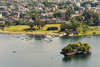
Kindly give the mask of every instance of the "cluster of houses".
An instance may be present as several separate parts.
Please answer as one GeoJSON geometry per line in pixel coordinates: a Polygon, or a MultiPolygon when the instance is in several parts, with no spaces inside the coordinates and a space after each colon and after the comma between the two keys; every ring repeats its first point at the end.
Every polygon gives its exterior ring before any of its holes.
{"type": "MultiPolygon", "coordinates": [[[[27,22],[30,21],[34,22],[35,21],[31,19],[29,15],[25,15],[23,19],[20,19],[20,15],[23,14],[25,14],[31,10],[33,10],[39,13],[37,14],[40,16],[39,20],[43,21],[47,24],[61,24],[62,22],[66,23],[69,21],[66,21],[65,15],[66,9],[65,8],[61,9],[59,9],[57,4],[54,3],[54,5],[52,2],[51,6],[50,4],[51,8],[47,7],[44,6],[43,2],[38,2],[37,5],[33,6],[31,6],[30,8],[29,3],[25,2],[23,2],[19,4],[18,2],[19,0],[14,1],[14,0],[13,1],[17,4],[15,5],[11,5],[13,4],[6,3],[6,5],[0,6],[0,21],[1,23],[5,23],[8,22],[8,21],[13,23],[14,21],[19,20],[23,22],[27,22]],[[57,12],[64,14],[63,15],[63,16],[58,18],[54,18],[54,13],[57,12]]],[[[75,7],[71,5],[70,7],[73,8],[74,12],[72,15],[72,17],[78,16],[82,15],[83,11],[86,10],[92,10],[97,13],[100,14],[100,6],[93,7],[92,8],[90,4],[86,4],[86,6],[84,7],[81,6],[80,2],[77,2],[75,5],[79,7],[79,10],[75,11],[74,8],[75,7]]],[[[9,0],[9,2],[11,1],[13,0],[9,0]]],[[[1,1],[4,2],[4,0],[1,1]]],[[[20,0],[22,1],[24,0],[20,0]]]]}
{"type": "Polygon", "coordinates": [[[19,20],[20,16],[21,13],[25,13],[30,10],[28,8],[24,8],[26,7],[22,5],[18,5],[14,6],[8,3],[5,4],[7,5],[0,6],[0,22],[2,23],[6,23],[7,21],[12,22],[17,21],[15,20],[19,20]]]}

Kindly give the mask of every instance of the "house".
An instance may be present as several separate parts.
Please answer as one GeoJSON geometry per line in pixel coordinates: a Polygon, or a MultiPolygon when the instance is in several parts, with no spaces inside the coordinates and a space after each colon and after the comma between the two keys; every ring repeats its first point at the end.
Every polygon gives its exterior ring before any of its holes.
{"type": "Polygon", "coordinates": [[[1,21],[2,24],[5,24],[5,21],[1,21]]]}
{"type": "Polygon", "coordinates": [[[8,11],[2,11],[2,16],[8,16],[8,11]]]}
{"type": "Polygon", "coordinates": [[[0,18],[2,18],[2,13],[0,13],[0,18]]]}
{"type": "Polygon", "coordinates": [[[59,19],[66,20],[66,18],[64,17],[62,17],[59,19]]]}
{"type": "Polygon", "coordinates": [[[57,13],[58,12],[60,12],[65,13],[66,11],[66,9],[58,9],[57,13]]]}
{"type": "Polygon", "coordinates": [[[46,13],[46,17],[49,18],[53,18],[54,17],[54,13],[52,12],[48,12],[50,13],[46,13]]]}
{"type": "Polygon", "coordinates": [[[52,18],[54,19],[46,19],[45,22],[47,24],[61,24],[62,22],[66,23],[66,21],[61,21],[63,20],[52,18]]]}
{"type": "Polygon", "coordinates": [[[45,23],[48,24],[57,24],[57,20],[55,19],[46,19],[45,23]]]}
{"type": "Polygon", "coordinates": [[[0,11],[4,11],[8,8],[6,6],[0,6],[0,11]]]}
{"type": "Polygon", "coordinates": [[[100,6],[96,6],[98,7],[92,8],[94,12],[97,12],[95,13],[100,14],[100,6]]]}
{"type": "Polygon", "coordinates": [[[18,18],[16,17],[19,17],[20,14],[18,13],[20,12],[14,12],[13,16],[14,14],[14,17],[18,18]]]}
{"type": "Polygon", "coordinates": [[[91,9],[91,5],[90,4],[86,4],[85,7],[86,10],[90,10],[91,9]]]}

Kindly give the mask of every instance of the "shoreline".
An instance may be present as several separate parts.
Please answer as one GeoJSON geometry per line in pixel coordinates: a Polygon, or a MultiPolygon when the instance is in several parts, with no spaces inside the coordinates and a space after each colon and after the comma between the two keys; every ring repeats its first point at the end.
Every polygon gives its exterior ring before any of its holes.
{"type": "Polygon", "coordinates": [[[33,32],[14,32],[4,31],[0,31],[0,33],[11,34],[26,34],[39,35],[57,35],[60,37],[78,37],[85,36],[89,36],[94,35],[92,36],[99,35],[100,35],[100,34],[94,34],[96,35],[90,34],[85,34],[81,35],[69,36],[60,36],[62,34],[58,33],[45,33],[33,32]]]}
{"type": "Polygon", "coordinates": [[[0,33],[4,33],[11,34],[27,34],[40,35],[61,35],[58,33],[42,33],[30,32],[12,32],[4,31],[0,31],[0,33]]]}

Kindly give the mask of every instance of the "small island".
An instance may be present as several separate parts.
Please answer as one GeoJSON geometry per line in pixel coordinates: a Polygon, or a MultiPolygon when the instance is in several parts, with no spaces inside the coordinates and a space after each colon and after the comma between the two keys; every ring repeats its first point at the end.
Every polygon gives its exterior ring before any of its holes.
{"type": "Polygon", "coordinates": [[[63,48],[61,54],[63,54],[65,56],[69,56],[81,54],[90,54],[91,52],[91,46],[87,44],[89,43],[82,43],[78,42],[76,43],[71,43],[67,45],[67,46],[63,48]]]}

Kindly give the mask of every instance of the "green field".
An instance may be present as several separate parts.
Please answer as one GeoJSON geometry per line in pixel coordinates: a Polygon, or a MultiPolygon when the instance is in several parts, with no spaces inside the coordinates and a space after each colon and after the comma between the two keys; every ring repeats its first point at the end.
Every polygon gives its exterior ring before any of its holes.
{"type": "Polygon", "coordinates": [[[60,26],[60,24],[46,24],[43,28],[39,29],[37,27],[33,27],[37,30],[31,31],[27,29],[30,29],[30,27],[26,25],[20,25],[7,27],[4,28],[4,31],[11,32],[26,32],[39,33],[56,33],[60,30],[60,26]],[[59,29],[57,30],[50,31],[46,31],[48,27],[58,27],[59,29]]]}
{"type": "MultiPolygon", "coordinates": [[[[34,33],[32,34],[36,33],[40,34],[45,33],[45,34],[52,33],[50,34],[54,33],[58,33],[60,29],[60,25],[61,24],[46,24],[43,28],[39,29],[37,27],[33,27],[37,30],[31,30],[31,31],[27,29],[30,29],[30,27],[26,25],[20,25],[14,26],[6,27],[5,26],[4,31],[11,33],[9,32],[13,33],[11,32],[20,33],[34,33]],[[48,26],[49,27],[58,27],[59,29],[57,30],[47,31],[48,26]]],[[[81,33],[77,36],[88,35],[94,35],[94,32],[96,34],[100,34],[100,26],[89,26],[90,29],[85,33],[81,33]]]]}
{"type": "Polygon", "coordinates": [[[83,35],[95,35],[93,34],[95,31],[95,34],[100,34],[100,26],[89,26],[90,29],[85,33],[81,33],[79,34],[80,36],[83,35]]]}

